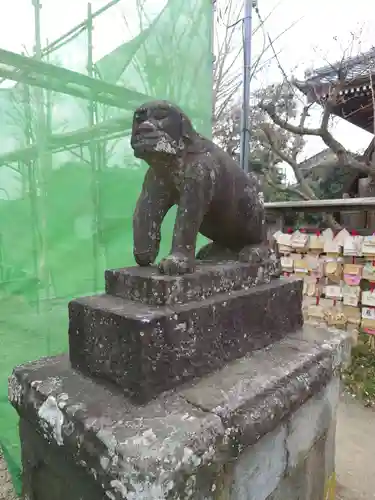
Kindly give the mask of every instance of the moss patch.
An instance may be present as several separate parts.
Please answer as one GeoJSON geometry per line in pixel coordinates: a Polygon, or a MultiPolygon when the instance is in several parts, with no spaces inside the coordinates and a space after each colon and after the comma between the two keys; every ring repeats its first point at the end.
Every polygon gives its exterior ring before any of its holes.
{"type": "Polygon", "coordinates": [[[343,380],[348,391],[363,402],[367,406],[375,406],[375,350],[372,337],[365,334],[360,334],[357,346],[353,347],[352,352],[352,362],[350,367],[343,372],[343,380]]]}

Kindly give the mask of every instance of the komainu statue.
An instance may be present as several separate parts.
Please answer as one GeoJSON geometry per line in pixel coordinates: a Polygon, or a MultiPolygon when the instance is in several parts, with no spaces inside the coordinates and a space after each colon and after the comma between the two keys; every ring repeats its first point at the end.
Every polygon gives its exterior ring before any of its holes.
{"type": "Polygon", "coordinates": [[[257,255],[265,240],[265,221],[263,195],[255,175],[245,173],[230,156],[211,141],[195,131],[190,120],[182,110],[166,101],[154,101],[140,106],[134,114],[131,143],[135,156],[145,161],[149,166],[136,207],[133,220],[135,261],[142,267],[154,263],[159,251],[161,225],[166,214],[173,205],[178,206],[170,255],[161,260],[159,268],[162,273],[171,275],[190,273],[194,271],[196,259],[229,258],[236,254],[239,260],[252,258],[257,255]],[[213,241],[195,255],[198,232],[213,241]]]}

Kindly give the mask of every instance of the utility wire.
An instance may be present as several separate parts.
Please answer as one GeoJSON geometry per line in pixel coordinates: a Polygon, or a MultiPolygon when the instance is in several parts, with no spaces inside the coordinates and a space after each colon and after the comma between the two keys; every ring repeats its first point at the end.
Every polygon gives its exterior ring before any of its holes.
{"type": "MultiPolygon", "coordinates": [[[[278,67],[282,74],[285,81],[288,85],[294,95],[296,99],[303,103],[303,102],[299,95],[298,95],[294,86],[291,82],[284,69],[280,61],[279,56],[274,46],[274,42],[271,37],[268,31],[265,29],[264,22],[260,13],[258,5],[254,5],[254,9],[258,17],[262,30],[264,34],[267,38],[269,43],[269,47],[270,47],[278,67]]],[[[288,30],[303,18],[301,17],[289,26],[284,32],[288,30]]]]}

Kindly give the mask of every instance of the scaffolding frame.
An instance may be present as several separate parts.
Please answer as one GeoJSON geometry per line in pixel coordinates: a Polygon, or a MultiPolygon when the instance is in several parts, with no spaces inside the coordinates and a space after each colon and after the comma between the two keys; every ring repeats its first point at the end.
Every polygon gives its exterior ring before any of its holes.
{"type": "MultiPolygon", "coordinates": [[[[147,101],[149,97],[144,94],[95,78],[96,72],[93,56],[93,20],[122,0],[112,0],[93,13],[91,3],[87,3],[87,15],[86,19],[43,48],[41,40],[40,0],[31,0],[34,8],[34,26],[35,38],[34,55],[30,57],[0,48],[0,79],[13,81],[22,85],[24,92],[25,127],[24,132],[26,146],[0,155],[0,167],[6,166],[26,176],[29,188],[31,216],[35,223],[32,231],[34,271],[37,283],[41,284],[35,293],[36,310],[40,310],[41,302],[52,297],[53,280],[48,271],[45,210],[46,180],[45,176],[52,164],[52,154],[67,151],[78,157],[80,161],[90,164],[92,172],[92,199],[94,208],[93,257],[94,292],[98,291],[100,274],[98,254],[99,247],[105,252],[105,246],[102,245],[101,198],[99,177],[101,169],[101,162],[105,155],[103,146],[107,141],[124,137],[129,134],[129,117],[113,118],[100,122],[98,114],[98,103],[129,112],[141,103],[147,101]],[[72,132],[52,134],[51,127],[51,102],[50,95],[51,91],[87,100],[88,125],[72,132]],[[48,55],[69,42],[84,31],[87,31],[87,75],[48,63],[48,55]],[[35,96],[35,139],[31,133],[32,125],[31,94],[35,96]],[[88,151],[88,158],[83,154],[85,146],[88,151]],[[39,296],[43,289],[44,297],[39,296]],[[38,260],[38,254],[43,257],[38,260]],[[18,168],[14,167],[17,162],[18,168]]],[[[4,267],[3,258],[0,267],[4,267]]]]}
{"type": "MultiPolygon", "coordinates": [[[[53,153],[69,152],[91,166],[92,178],[91,190],[94,207],[93,225],[95,229],[93,233],[94,289],[90,292],[97,292],[102,269],[99,269],[98,248],[102,249],[100,254],[106,258],[106,245],[102,242],[101,199],[101,185],[99,181],[102,163],[106,163],[106,142],[129,135],[129,113],[142,103],[151,99],[148,95],[102,80],[93,59],[93,20],[122,0],[112,0],[93,13],[91,3],[87,3],[87,16],[83,21],[55,40],[43,47],[41,41],[40,0],[30,0],[34,6],[35,30],[35,53],[31,57],[0,48],[0,81],[10,80],[19,84],[24,89],[25,113],[30,123],[24,127],[25,146],[0,154],[0,167],[6,166],[20,173],[33,193],[29,192],[32,220],[36,221],[36,228],[33,236],[35,251],[35,268],[38,268],[38,255],[42,256],[43,265],[47,267],[44,250],[47,252],[44,235],[45,227],[43,203],[46,181],[45,175],[52,169],[52,157],[53,153]],[[52,109],[51,96],[52,92],[68,95],[86,101],[88,114],[87,126],[67,133],[52,133],[51,123],[52,109]],[[84,32],[87,32],[87,70],[85,74],[52,64],[48,59],[48,55],[60,48],[84,32]],[[101,104],[124,112],[120,117],[107,119],[105,115],[99,116],[101,104]],[[37,112],[33,118],[29,96],[34,97],[37,112]],[[35,138],[30,131],[35,124],[35,138]],[[40,183],[39,172],[42,178],[40,183]]],[[[46,286],[50,287],[53,280],[51,276],[45,276],[43,270],[37,270],[36,277],[41,289],[36,292],[38,304],[40,300],[40,290],[46,286]]],[[[48,292],[46,298],[57,295],[48,292]]],[[[167,7],[174,0],[169,0],[167,7]]]]}
{"type": "MultiPolygon", "coordinates": [[[[138,104],[147,100],[148,96],[95,78],[95,66],[93,60],[93,20],[113,6],[117,4],[122,0],[113,0],[94,13],[92,11],[91,3],[88,3],[88,12],[86,20],[82,22],[42,49],[40,39],[40,12],[41,6],[38,0],[32,0],[35,11],[35,41],[36,53],[33,58],[0,48],[0,78],[49,91],[52,91],[87,100],[89,109],[95,110],[95,103],[99,103],[128,111],[132,110],[138,104]],[[88,43],[87,66],[88,75],[83,74],[42,61],[41,58],[60,47],[69,42],[71,37],[87,29],[88,43]]],[[[123,128],[125,119],[112,119],[99,123],[92,123],[90,111],[89,123],[87,127],[64,134],[50,134],[47,141],[49,150],[56,152],[64,150],[64,139],[66,139],[68,150],[75,146],[79,147],[83,141],[87,145],[90,140],[97,141],[111,140],[113,134],[124,132],[123,128]],[[58,149],[54,148],[57,143],[58,149]]],[[[36,144],[27,148],[23,148],[0,155],[0,166],[15,161],[25,161],[28,153],[30,153],[30,158],[35,157],[36,144]]]]}
{"type": "MultiPolygon", "coordinates": [[[[35,55],[28,56],[0,48],[0,82],[5,79],[17,83],[14,91],[4,92],[4,108],[19,121],[7,129],[11,145],[0,152],[0,167],[15,170],[20,181],[20,193],[7,192],[9,186],[0,187],[4,200],[4,227],[0,232],[0,284],[7,315],[3,322],[10,343],[16,326],[27,340],[25,348],[30,344],[44,350],[39,355],[51,355],[60,352],[60,341],[52,348],[54,340],[61,338],[60,327],[65,328],[66,306],[73,293],[81,295],[97,293],[103,277],[103,264],[106,249],[112,258],[120,259],[124,239],[112,237],[125,221],[122,209],[122,188],[117,181],[123,179],[133,183],[130,190],[133,196],[141,186],[143,171],[133,173],[133,168],[112,174],[104,174],[98,185],[101,167],[119,164],[121,160],[107,161],[113,145],[105,142],[130,136],[132,111],[152,96],[164,92],[164,82],[161,88],[144,85],[142,93],[121,87],[117,75],[126,66],[120,64],[114,78],[110,78],[112,60],[111,55],[103,66],[103,77],[108,77],[107,81],[101,80],[99,60],[94,64],[92,51],[93,19],[122,0],[107,0],[108,4],[94,13],[88,3],[86,19],[51,43],[43,38],[46,46],[38,46],[35,55]],[[53,64],[47,56],[79,35],[87,41],[87,68],[74,71],[53,64]],[[52,128],[52,97],[55,92],[83,100],[73,104],[73,120],[75,106],[85,110],[72,125],[77,129],[68,132],[63,128],[52,128]],[[73,195],[69,192],[71,175],[75,175],[74,156],[70,166],[45,185],[39,183],[38,176],[42,160],[48,178],[53,167],[61,167],[67,158],[55,158],[52,165],[52,155],[66,151],[75,154],[86,164],[77,177],[81,183],[73,195]],[[82,242],[77,268],[77,288],[74,274],[65,281],[64,270],[68,275],[71,256],[82,242]],[[65,203],[69,204],[69,196],[77,196],[82,185],[86,190],[65,219],[65,203]],[[90,231],[80,240],[74,236],[74,243],[69,242],[70,234],[81,231],[81,224],[90,225],[90,231]],[[40,246],[43,239],[48,242],[45,269],[40,269],[40,261],[45,259],[40,246]],[[49,208],[47,215],[47,232],[40,219],[40,212],[49,208]],[[39,203],[43,189],[51,198],[46,197],[45,209],[39,203]],[[10,107],[12,98],[17,99],[17,109],[10,107]],[[38,117],[36,111],[37,96],[40,100],[38,117]],[[12,202],[19,194],[23,203],[12,202]],[[95,226],[95,242],[91,230],[91,225],[95,226]],[[118,200],[112,204],[111,195],[118,200]],[[78,267],[84,263],[84,272],[78,267]],[[22,113],[22,123],[17,119],[22,113]]],[[[9,463],[13,463],[14,479],[18,479],[19,463],[16,454],[14,429],[9,417],[9,425],[5,426],[0,437],[1,447],[8,451],[9,463]]],[[[140,26],[142,35],[138,45],[134,43],[123,49],[129,56],[123,63],[127,63],[152,32],[156,20],[170,8],[174,18],[180,15],[175,0],[169,0],[162,12],[152,20],[149,28],[140,26]]],[[[40,0],[28,0],[33,3],[35,15],[35,39],[40,38],[40,0]]],[[[190,19],[181,18],[190,28],[197,30],[199,25],[190,19]]],[[[208,124],[210,103],[206,101],[208,105],[204,120],[208,124]]],[[[126,230],[130,229],[129,214],[125,214],[126,230]]],[[[202,48],[202,62],[206,61],[206,44],[202,48]]],[[[192,81],[189,85],[193,90],[196,82],[191,71],[192,81]]],[[[124,204],[131,211],[132,198],[124,204]]],[[[63,125],[64,118],[57,117],[58,126],[63,125]]],[[[150,80],[160,80],[151,75],[153,68],[149,68],[150,80]]],[[[61,95],[62,109],[68,99],[61,95]]],[[[146,13],[144,18],[146,26],[151,20],[146,13]]],[[[204,66],[203,81],[209,74],[204,66]]],[[[177,82],[184,75],[176,72],[177,82]]],[[[185,43],[187,51],[190,40],[185,37],[185,43]]],[[[148,62],[141,52],[139,60],[148,62]]],[[[201,33],[206,41],[206,29],[201,33]]],[[[176,59],[176,67],[180,66],[180,59],[176,59]]],[[[131,252],[126,252],[126,258],[130,258],[131,252]]],[[[209,7],[211,0],[204,0],[209,7]]]]}

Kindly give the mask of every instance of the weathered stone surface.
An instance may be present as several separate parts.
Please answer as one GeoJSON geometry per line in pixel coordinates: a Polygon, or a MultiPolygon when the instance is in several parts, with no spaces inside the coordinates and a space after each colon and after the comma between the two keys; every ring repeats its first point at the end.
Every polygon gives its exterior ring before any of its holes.
{"type": "Polygon", "coordinates": [[[36,431],[35,426],[29,423],[25,418],[21,418],[19,428],[22,445],[22,459],[23,471],[22,498],[41,500],[64,500],[68,499],[93,500],[103,500],[103,489],[98,487],[93,475],[88,473],[80,464],[72,461],[66,449],[61,453],[57,447],[50,444],[41,434],[36,431]]]}
{"type": "Polygon", "coordinates": [[[334,328],[328,328],[316,327],[310,328],[305,323],[305,328],[297,330],[289,337],[293,339],[298,339],[312,343],[316,343],[322,345],[326,348],[331,350],[334,356],[334,367],[336,368],[341,366],[344,367],[350,364],[351,357],[352,337],[350,332],[334,328]],[[327,338],[327,331],[331,334],[327,338]]]}
{"type": "Polygon", "coordinates": [[[172,388],[195,377],[199,377],[220,368],[226,363],[256,349],[261,348],[280,339],[288,333],[300,327],[303,321],[301,309],[302,293],[302,284],[300,280],[282,279],[260,286],[218,295],[201,301],[169,307],[154,307],[107,295],[101,295],[73,300],[69,306],[69,328],[70,358],[73,367],[89,374],[114,382],[123,388],[125,393],[139,402],[147,401],[159,393],[172,388]]]}
{"type": "Polygon", "coordinates": [[[336,408],[335,416],[330,423],[328,430],[326,434],[324,456],[325,454],[325,477],[328,478],[332,477],[332,475],[335,475],[335,467],[336,463],[335,459],[336,451],[336,438],[337,416],[337,410],[336,408]]]}
{"type": "Polygon", "coordinates": [[[38,492],[45,482],[49,483],[51,473],[61,478],[56,480],[59,485],[68,480],[71,485],[69,500],[95,500],[100,498],[119,499],[152,499],[177,498],[177,494],[172,497],[170,492],[179,492],[182,498],[189,498],[189,489],[195,489],[195,482],[187,481],[190,476],[196,477],[197,470],[209,467],[226,432],[218,416],[200,411],[177,394],[166,395],[144,406],[135,407],[115,388],[104,387],[72,370],[67,357],[57,357],[38,361],[15,370],[10,381],[10,399],[22,418],[21,433],[25,453],[24,462],[25,494],[36,500],[43,500],[45,496],[32,497],[30,489],[34,479],[38,481],[38,492]],[[92,484],[98,493],[91,498],[92,484]],[[33,433],[25,421],[32,425],[33,433]]]}
{"type": "Polygon", "coordinates": [[[219,263],[198,263],[195,273],[178,276],[161,275],[156,267],[131,267],[106,271],[105,276],[107,294],[150,305],[169,305],[180,304],[196,300],[205,299],[217,294],[240,290],[246,290],[252,286],[268,283],[273,275],[274,269],[274,263],[264,259],[260,265],[232,261],[219,263]]]}
{"type": "MultiPolygon", "coordinates": [[[[256,442],[262,436],[276,428],[279,422],[298,408],[314,394],[318,393],[332,379],[334,358],[330,345],[336,345],[336,339],[321,344],[308,342],[295,339],[286,338],[281,341],[226,366],[221,370],[182,390],[184,397],[191,403],[207,411],[217,414],[236,437],[240,449],[256,442]]],[[[305,325],[302,330],[307,329],[312,333],[314,329],[305,325]]]]}
{"type": "Polygon", "coordinates": [[[256,444],[248,448],[239,456],[234,470],[233,483],[231,489],[231,499],[236,500],[243,500],[247,499],[256,500],[265,500],[278,486],[284,475],[287,465],[287,451],[285,447],[285,441],[287,437],[287,429],[285,425],[279,425],[276,430],[268,434],[256,444]]]}
{"type": "MultiPolygon", "coordinates": [[[[301,457],[301,459],[294,469],[290,470],[288,474],[282,479],[275,490],[266,500],[325,500],[324,493],[327,480],[326,469],[325,465],[326,461],[325,450],[327,446],[327,438],[324,434],[315,443],[306,456],[301,457]]],[[[259,500],[255,496],[253,500],[259,500]]]]}
{"type": "Polygon", "coordinates": [[[331,422],[336,420],[336,410],[339,400],[339,394],[340,382],[338,377],[333,377],[324,390],[310,398],[299,410],[294,413],[290,420],[287,444],[289,467],[295,467],[304,457],[308,455],[309,451],[313,446],[315,441],[328,432],[331,422]]]}

